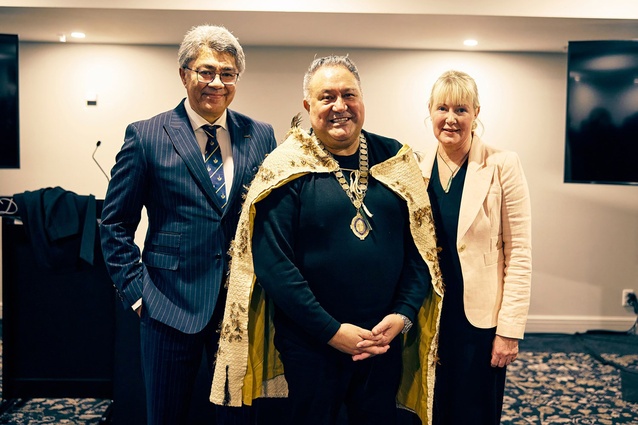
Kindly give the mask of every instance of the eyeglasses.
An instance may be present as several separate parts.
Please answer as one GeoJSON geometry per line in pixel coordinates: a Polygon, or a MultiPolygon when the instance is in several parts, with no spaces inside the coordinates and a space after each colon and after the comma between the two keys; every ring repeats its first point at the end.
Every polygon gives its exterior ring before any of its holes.
{"type": "Polygon", "coordinates": [[[187,67],[183,67],[186,69],[196,73],[197,75],[198,82],[208,84],[212,83],[216,78],[219,74],[220,81],[225,85],[232,85],[236,84],[238,77],[239,73],[229,71],[225,71],[217,72],[210,70],[195,70],[187,67]]]}

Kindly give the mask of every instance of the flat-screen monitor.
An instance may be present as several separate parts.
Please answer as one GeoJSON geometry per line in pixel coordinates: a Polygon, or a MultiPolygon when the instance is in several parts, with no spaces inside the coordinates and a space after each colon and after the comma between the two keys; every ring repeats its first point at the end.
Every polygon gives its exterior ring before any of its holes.
{"type": "Polygon", "coordinates": [[[638,40],[606,40],[602,41],[571,41],[568,45],[568,66],[565,158],[564,181],[568,183],[582,183],[638,185],[638,40]]]}
{"type": "Polygon", "coordinates": [[[18,66],[18,35],[12,35],[0,34],[0,168],[20,168],[19,143],[18,66]]]}

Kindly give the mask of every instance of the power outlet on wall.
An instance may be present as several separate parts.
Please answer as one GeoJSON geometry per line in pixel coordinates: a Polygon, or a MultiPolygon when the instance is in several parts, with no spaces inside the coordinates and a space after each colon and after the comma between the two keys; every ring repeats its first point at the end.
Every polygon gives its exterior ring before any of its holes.
{"type": "Polygon", "coordinates": [[[628,302],[630,293],[635,295],[635,291],[632,289],[624,289],[622,292],[622,306],[625,307],[629,307],[629,302],[628,302]]]}

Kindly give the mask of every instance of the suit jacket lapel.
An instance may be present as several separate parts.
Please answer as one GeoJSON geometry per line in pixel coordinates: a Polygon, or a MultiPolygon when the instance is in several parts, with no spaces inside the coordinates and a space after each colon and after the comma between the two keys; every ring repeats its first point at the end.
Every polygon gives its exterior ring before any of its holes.
{"type": "Polygon", "coordinates": [[[182,102],[175,110],[168,126],[165,126],[165,130],[173,143],[178,154],[182,159],[191,173],[195,182],[201,189],[221,214],[222,210],[220,202],[215,195],[213,187],[203,161],[201,152],[189,119],[182,102]]]}
{"type": "Polygon", "coordinates": [[[239,117],[232,111],[228,109],[227,114],[227,119],[228,129],[230,133],[234,167],[233,183],[228,196],[228,203],[231,204],[237,196],[241,196],[241,188],[249,183],[246,181],[248,177],[248,171],[251,143],[249,143],[252,137],[250,126],[244,120],[239,117]]]}
{"type": "Polygon", "coordinates": [[[486,164],[486,159],[485,146],[475,134],[468,158],[468,163],[460,209],[458,228],[457,241],[461,240],[474,221],[488,193],[491,184],[495,166],[486,164]]]}

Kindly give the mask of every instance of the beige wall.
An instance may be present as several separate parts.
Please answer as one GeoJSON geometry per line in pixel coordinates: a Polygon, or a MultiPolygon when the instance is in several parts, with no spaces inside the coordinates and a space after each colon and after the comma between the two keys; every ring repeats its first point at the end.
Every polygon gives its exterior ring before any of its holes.
{"type": "MultiPolygon", "coordinates": [[[[529,331],[580,331],[590,329],[628,329],[635,316],[620,306],[622,288],[638,289],[638,188],[625,186],[568,184],[562,183],[566,82],[566,54],[538,54],[290,48],[246,48],[247,71],[240,81],[232,108],[273,124],[278,139],[282,139],[294,114],[302,111],[301,82],[304,71],[315,55],[348,53],[360,68],[366,104],[366,130],[394,137],[419,149],[433,142],[431,128],[424,125],[429,87],[440,73],[449,68],[464,69],[476,78],[482,98],[483,140],[496,146],[518,151],[525,169],[532,195],[534,266],[529,331]]],[[[108,181],[90,157],[99,139],[102,143],[95,156],[108,173],[121,145],[126,124],[175,107],[185,94],[177,73],[176,46],[122,46],[22,43],[20,47],[20,107],[22,168],[18,170],[0,170],[0,196],[57,185],[77,193],[104,197],[108,181]],[[98,106],[86,106],[86,93],[97,92],[98,106]]]]}

